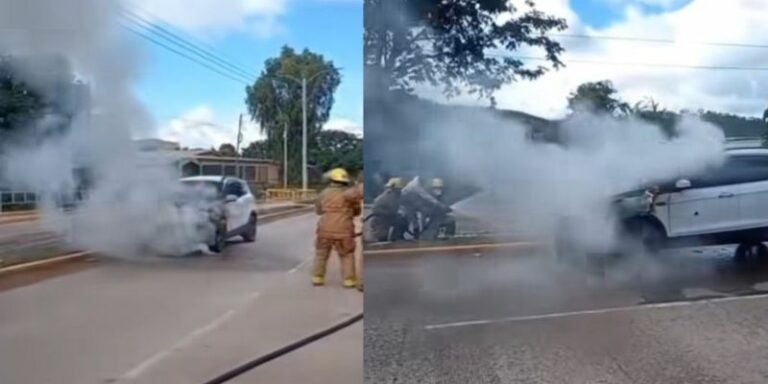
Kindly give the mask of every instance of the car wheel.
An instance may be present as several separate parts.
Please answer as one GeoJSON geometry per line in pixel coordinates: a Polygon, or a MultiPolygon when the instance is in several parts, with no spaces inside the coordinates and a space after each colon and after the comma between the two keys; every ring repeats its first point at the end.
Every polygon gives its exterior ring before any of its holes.
{"type": "Polygon", "coordinates": [[[226,242],[225,230],[220,228],[215,232],[213,243],[209,245],[209,250],[212,252],[218,253],[222,252],[225,246],[226,242]]]}
{"type": "Polygon", "coordinates": [[[249,222],[247,228],[244,233],[241,234],[241,236],[245,242],[253,242],[256,240],[257,232],[257,217],[254,213],[250,217],[249,222]]]}
{"type": "Polygon", "coordinates": [[[626,248],[630,252],[638,252],[644,255],[650,255],[655,256],[661,251],[664,246],[666,238],[665,234],[655,225],[646,221],[637,221],[628,225],[627,232],[628,239],[625,240],[628,245],[626,248]]]}
{"type": "Polygon", "coordinates": [[[734,261],[738,264],[744,265],[755,264],[761,262],[765,262],[768,258],[768,247],[764,244],[760,242],[755,243],[741,243],[736,249],[734,256],[734,261]]]}

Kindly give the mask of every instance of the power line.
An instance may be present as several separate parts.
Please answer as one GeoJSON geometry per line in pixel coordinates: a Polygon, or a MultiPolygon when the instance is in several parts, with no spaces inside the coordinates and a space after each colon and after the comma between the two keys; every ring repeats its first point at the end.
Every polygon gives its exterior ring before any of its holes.
{"type": "Polygon", "coordinates": [[[219,69],[188,54],[176,48],[170,46],[156,39],[151,36],[140,31],[129,25],[124,24],[121,22],[120,24],[131,32],[151,42],[172,52],[193,62],[217,73],[231,80],[241,84],[250,85],[249,80],[240,77],[219,69]]]}
{"type": "Polygon", "coordinates": [[[768,44],[748,43],[721,42],[701,41],[686,41],[664,38],[652,38],[644,37],[622,36],[598,35],[553,33],[549,36],[565,38],[571,38],[593,40],[609,40],[618,41],[641,42],[647,42],[661,44],[686,44],[693,45],[716,46],[740,48],[755,48],[764,49],[768,48],[768,44]]]}
{"type": "Polygon", "coordinates": [[[151,29],[130,19],[125,19],[125,22],[121,21],[120,24],[135,34],[153,43],[158,45],[194,62],[229,78],[247,85],[250,84],[250,78],[244,76],[214,62],[197,52],[195,52],[174,40],[162,35],[153,34],[151,29]]]}
{"type": "MultiPolygon", "coordinates": [[[[130,22],[153,31],[158,35],[164,36],[187,49],[191,50],[198,56],[206,60],[209,60],[224,68],[247,78],[257,78],[256,72],[252,72],[237,65],[221,57],[209,49],[204,48],[182,37],[170,30],[128,9],[124,9],[123,16],[128,18],[130,22]]],[[[159,17],[150,14],[150,16],[162,21],[159,17]]]]}
{"type": "MultiPolygon", "coordinates": [[[[627,66],[659,68],[676,68],[685,69],[708,70],[720,70],[743,71],[768,71],[768,67],[754,67],[732,66],[702,65],[675,64],[661,63],[624,62],[605,61],[601,60],[587,59],[570,59],[562,61],[566,64],[570,63],[579,64],[605,65],[610,66],[627,66]]],[[[523,60],[542,61],[549,61],[547,58],[539,57],[495,55],[491,54],[490,56],[494,56],[508,58],[523,60]]]]}

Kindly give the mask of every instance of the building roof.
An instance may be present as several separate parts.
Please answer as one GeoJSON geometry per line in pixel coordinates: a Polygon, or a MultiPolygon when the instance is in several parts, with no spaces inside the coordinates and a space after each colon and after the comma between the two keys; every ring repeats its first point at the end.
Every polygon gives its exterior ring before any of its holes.
{"type": "Polygon", "coordinates": [[[180,179],[181,181],[202,182],[221,182],[224,178],[228,177],[232,177],[230,176],[210,175],[207,175],[203,176],[197,176],[185,177],[180,179]]]}

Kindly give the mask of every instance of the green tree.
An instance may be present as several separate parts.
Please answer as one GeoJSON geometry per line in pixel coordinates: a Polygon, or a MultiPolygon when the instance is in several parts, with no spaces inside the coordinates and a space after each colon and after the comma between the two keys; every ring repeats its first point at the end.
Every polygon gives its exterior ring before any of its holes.
{"type": "Polygon", "coordinates": [[[217,151],[217,155],[220,156],[233,157],[237,156],[237,152],[235,146],[229,143],[222,143],[217,151]]]}
{"type": "Polygon", "coordinates": [[[363,140],[355,135],[346,131],[334,130],[323,130],[316,136],[316,148],[311,154],[314,163],[320,167],[324,172],[337,167],[341,167],[354,174],[363,169],[363,140]]]}
{"type": "Polygon", "coordinates": [[[258,140],[251,143],[242,150],[242,156],[247,158],[262,159],[270,159],[269,152],[267,149],[267,144],[265,140],[258,140]]]}
{"type": "Polygon", "coordinates": [[[12,69],[11,59],[8,57],[0,57],[0,141],[2,141],[4,136],[13,130],[24,126],[39,117],[41,112],[45,107],[45,103],[42,95],[32,89],[15,75],[12,69]]]}
{"type": "Polygon", "coordinates": [[[506,0],[458,1],[428,0],[364,0],[364,60],[366,68],[366,91],[394,90],[412,94],[415,85],[424,84],[442,87],[443,93],[450,97],[459,94],[465,88],[469,93],[489,97],[504,84],[519,79],[536,79],[547,71],[544,66],[528,66],[520,59],[509,55],[524,47],[541,48],[546,59],[556,68],[563,66],[559,56],[564,50],[559,43],[546,36],[548,31],[565,29],[567,25],[564,19],[548,15],[536,9],[533,1],[526,1],[525,9],[518,9],[506,0]],[[493,51],[504,51],[494,55],[493,51]]]}
{"type": "Polygon", "coordinates": [[[283,161],[283,133],[287,125],[288,135],[289,183],[298,183],[301,178],[302,106],[301,84],[291,79],[307,78],[307,139],[308,152],[312,150],[316,142],[316,136],[329,117],[334,101],[334,93],[341,81],[339,72],[332,62],[325,59],[322,55],[306,50],[299,53],[289,47],[283,47],[280,56],[268,59],[265,63],[265,68],[253,85],[246,88],[246,102],[252,120],[259,123],[262,131],[266,136],[266,151],[273,160],[283,161]]]}
{"type": "Polygon", "coordinates": [[[617,92],[610,80],[604,80],[603,81],[583,83],[577,87],[576,91],[570,94],[568,98],[568,105],[573,113],[584,112],[601,113],[615,115],[623,115],[628,113],[632,110],[627,103],[620,100],[616,95],[617,92]]]}

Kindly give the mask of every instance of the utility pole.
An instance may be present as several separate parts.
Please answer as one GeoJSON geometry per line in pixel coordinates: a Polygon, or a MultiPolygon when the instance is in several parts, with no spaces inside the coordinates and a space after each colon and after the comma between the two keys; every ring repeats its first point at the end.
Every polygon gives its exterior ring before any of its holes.
{"type": "Polygon", "coordinates": [[[308,76],[303,72],[300,78],[284,74],[274,75],[276,77],[290,80],[301,85],[302,89],[302,118],[303,122],[302,127],[302,187],[304,190],[308,189],[308,180],[307,139],[307,84],[315,79],[315,78],[333,71],[343,69],[341,68],[330,68],[332,69],[322,70],[310,76],[308,76]]]}
{"type": "Polygon", "coordinates": [[[241,112],[239,116],[238,131],[236,145],[236,170],[238,178],[242,178],[241,172],[240,161],[240,147],[242,139],[242,133],[243,115],[241,112]]]}
{"type": "Polygon", "coordinates": [[[287,189],[288,169],[288,131],[288,124],[287,119],[284,123],[284,135],[283,133],[284,143],[283,153],[284,155],[283,161],[284,179],[284,184],[283,182],[284,189],[287,189]]]}
{"type": "Polygon", "coordinates": [[[303,117],[302,138],[302,190],[308,190],[307,169],[307,100],[307,80],[306,76],[302,76],[302,113],[303,117]]]}

